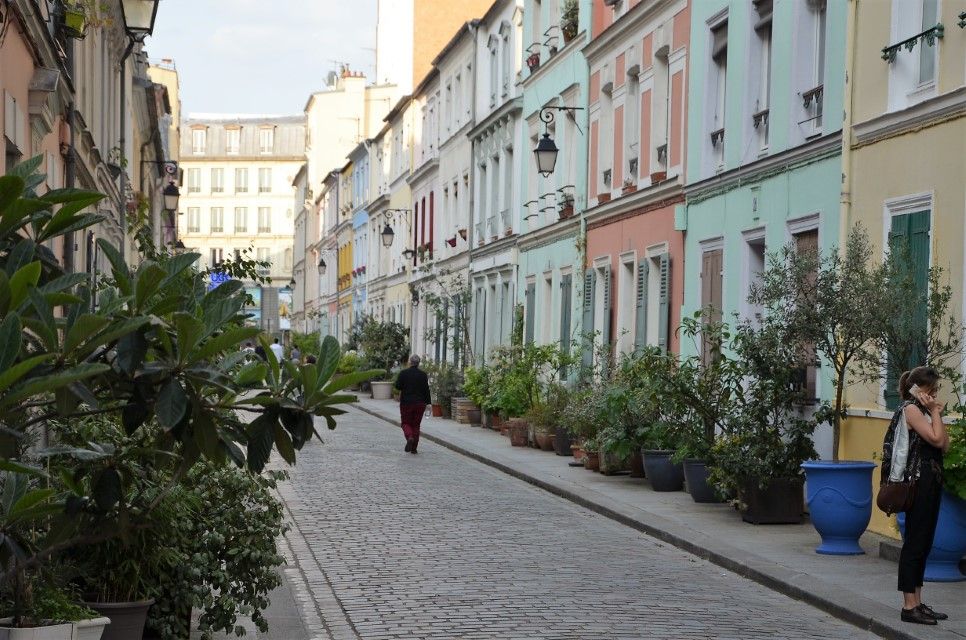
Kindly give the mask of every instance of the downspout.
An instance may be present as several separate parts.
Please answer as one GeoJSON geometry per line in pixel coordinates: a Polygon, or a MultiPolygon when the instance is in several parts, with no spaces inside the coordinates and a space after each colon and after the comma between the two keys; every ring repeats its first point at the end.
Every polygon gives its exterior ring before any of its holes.
{"type": "Polygon", "coordinates": [[[848,4],[847,29],[847,44],[845,54],[845,74],[843,105],[844,109],[842,127],[842,141],[841,164],[842,168],[840,202],[839,239],[840,250],[844,258],[844,247],[851,217],[852,194],[851,189],[851,138],[853,118],[853,87],[855,68],[855,42],[857,22],[857,6],[860,0],[854,0],[848,4]]]}
{"type": "MultiPolygon", "coordinates": [[[[126,102],[127,98],[126,83],[126,61],[130,56],[137,41],[129,36],[129,42],[120,60],[119,66],[120,92],[120,103],[119,162],[123,161],[126,145],[126,131],[127,123],[126,102]]],[[[122,236],[121,244],[119,248],[122,258],[127,259],[127,231],[126,208],[126,197],[127,177],[125,167],[122,166],[119,178],[119,197],[120,201],[119,220],[122,236]]]]}

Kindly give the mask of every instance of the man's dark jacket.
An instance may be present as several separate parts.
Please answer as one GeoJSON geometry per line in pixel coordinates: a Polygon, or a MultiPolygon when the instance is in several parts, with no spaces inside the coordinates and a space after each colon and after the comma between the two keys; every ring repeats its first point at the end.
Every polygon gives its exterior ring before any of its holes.
{"type": "Polygon", "coordinates": [[[431,404],[431,396],[429,387],[427,374],[416,366],[412,366],[400,372],[395,383],[395,388],[400,390],[400,405],[423,404],[431,404]]]}

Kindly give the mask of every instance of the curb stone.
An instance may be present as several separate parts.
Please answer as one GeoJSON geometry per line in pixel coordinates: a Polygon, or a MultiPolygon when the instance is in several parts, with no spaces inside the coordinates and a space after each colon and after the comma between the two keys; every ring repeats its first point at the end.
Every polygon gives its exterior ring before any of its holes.
{"type": "MultiPolygon", "coordinates": [[[[760,556],[743,551],[713,538],[678,525],[661,516],[637,509],[635,513],[610,500],[591,500],[559,484],[547,481],[423,431],[420,437],[514,477],[685,551],[762,585],[777,592],[807,603],[841,620],[885,638],[900,640],[964,640],[960,634],[931,626],[928,634],[919,635],[898,620],[898,611],[863,597],[848,593],[814,576],[785,570],[760,556]]],[[[373,409],[355,403],[348,406],[400,428],[400,422],[373,409]]]]}

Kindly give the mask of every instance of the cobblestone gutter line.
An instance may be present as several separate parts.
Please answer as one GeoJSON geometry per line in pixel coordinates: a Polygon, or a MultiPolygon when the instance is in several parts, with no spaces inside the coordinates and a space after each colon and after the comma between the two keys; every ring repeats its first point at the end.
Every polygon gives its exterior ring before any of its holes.
{"type": "MultiPolygon", "coordinates": [[[[855,626],[885,638],[900,640],[921,640],[925,638],[950,640],[963,638],[958,633],[930,627],[928,635],[920,635],[899,626],[895,610],[835,588],[822,580],[806,574],[783,571],[770,562],[710,538],[696,540],[690,531],[655,514],[647,514],[647,521],[641,518],[640,512],[622,511],[617,504],[611,507],[589,499],[567,488],[529,474],[525,471],[502,463],[430,434],[423,430],[421,437],[500,471],[697,556],[780,593],[809,604],[855,626]]],[[[357,403],[351,407],[397,427],[400,422],[357,403]]]]}
{"type": "Polygon", "coordinates": [[[360,640],[361,637],[348,617],[325,572],[312,549],[307,545],[305,536],[294,517],[288,501],[295,499],[290,488],[284,483],[279,483],[278,492],[287,512],[287,520],[291,527],[291,535],[285,535],[282,553],[286,560],[285,572],[291,581],[295,597],[301,609],[301,616],[306,629],[313,640],[360,640]],[[305,567],[307,561],[311,566],[305,567]]]}

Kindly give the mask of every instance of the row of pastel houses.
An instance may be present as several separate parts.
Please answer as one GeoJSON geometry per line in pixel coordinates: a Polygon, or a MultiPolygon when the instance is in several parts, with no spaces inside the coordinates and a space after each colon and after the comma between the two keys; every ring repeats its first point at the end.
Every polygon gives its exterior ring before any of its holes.
{"type": "MultiPolygon", "coordinates": [[[[746,299],[769,254],[788,243],[834,250],[851,226],[861,222],[882,253],[889,237],[907,236],[923,287],[929,266],[941,266],[956,288],[953,308],[962,309],[966,229],[966,4],[944,0],[497,0],[485,13],[466,22],[438,54],[421,82],[387,109],[381,130],[363,141],[316,186],[303,182],[298,200],[317,187],[316,207],[301,211],[314,232],[297,236],[295,280],[313,278],[294,308],[293,328],[344,336],[362,314],[411,326],[413,350],[433,360],[484,362],[494,347],[509,342],[517,309],[523,308],[525,340],[566,345],[592,331],[618,355],[645,343],[688,354],[702,345],[679,341],[680,319],[710,306],[722,318],[755,314],[746,299]],[[469,349],[440,330],[439,299],[452,318],[468,320],[469,349]],[[551,172],[541,166],[534,150],[549,139],[558,152],[551,172]]],[[[880,445],[888,412],[887,388],[875,385],[849,389],[850,418],[842,432],[841,457],[867,460],[880,445]]],[[[817,399],[831,396],[830,376],[810,370],[807,383],[817,399]]],[[[832,452],[831,430],[818,431],[815,445],[824,458],[832,452]]],[[[886,530],[884,517],[871,527],[886,530]]]]}

